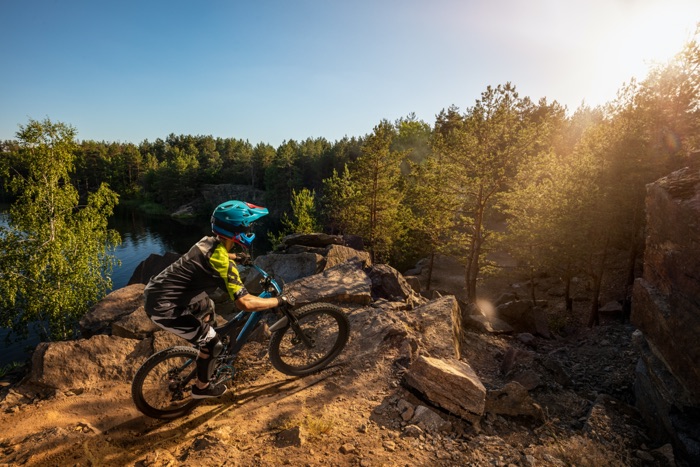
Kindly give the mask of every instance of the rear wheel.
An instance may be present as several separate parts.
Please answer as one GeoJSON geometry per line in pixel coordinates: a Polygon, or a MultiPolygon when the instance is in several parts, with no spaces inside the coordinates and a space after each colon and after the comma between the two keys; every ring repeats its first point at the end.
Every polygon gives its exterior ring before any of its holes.
{"type": "Polygon", "coordinates": [[[184,415],[193,409],[201,400],[191,398],[191,386],[196,378],[196,359],[199,351],[191,347],[172,347],[159,352],[153,355],[140,367],[135,376],[132,385],[132,397],[137,408],[146,415],[153,418],[166,419],[173,419],[184,415]]]}
{"type": "Polygon", "coordinates": [[[326,303],[312,303],[294,311],[298,326],[291,322],[285,327],[277,331],[271,336],[269,352],[271,364],[280,372],[293,376],[304,376],[318,371],[324,368],[338,356],[345,346],[349,338],[350,326],[348,318],[340,308],[334,305],[326,303]]]}

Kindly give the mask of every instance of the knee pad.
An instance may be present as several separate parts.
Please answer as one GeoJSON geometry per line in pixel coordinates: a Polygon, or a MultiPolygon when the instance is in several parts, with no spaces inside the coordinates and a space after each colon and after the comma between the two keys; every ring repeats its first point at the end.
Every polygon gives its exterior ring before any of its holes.
{"type": "Polygon", "coordinates": [[[215,363],[215,359],[223,350],[224,346],[217,335],[200,347],[200,351],[208,353],[206,357],[201,357],[196,360],[197,374],[198,379],[202,382],[208,382],[214,369],[215,363]]]}
{"type": "Polygon", "coordinates": [[[211,298],[207,298],[205,303],[202,303],[201,305],[203,309],[197,317],[203,322],[209,323],[212,326],[214,326],[216,322],[216,317],[215,306],[214,302],[211,298]]]}
{"type": "Polygon", "coordinates": [[[216,335],[211,339],[203,346],[205,350],[210,356],[209,358],[214,358],[218,356],[222,351],[224,346],[220,339],[218,335],[216,335]]]}

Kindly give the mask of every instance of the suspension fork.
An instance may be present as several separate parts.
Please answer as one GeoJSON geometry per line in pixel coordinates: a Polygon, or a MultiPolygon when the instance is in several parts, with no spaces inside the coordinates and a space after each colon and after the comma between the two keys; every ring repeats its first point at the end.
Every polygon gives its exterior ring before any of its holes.
{"type": "Polygon", "coordinates": [[[284,328],[288,325],[291,327],[295,334],[303,343],[308,348],[315,348],[315,342],[308,338],[301,328],[295,315],[285,307],[281,310],[284,316],[270,327],[270,332],[274,332],[284,328]]]}

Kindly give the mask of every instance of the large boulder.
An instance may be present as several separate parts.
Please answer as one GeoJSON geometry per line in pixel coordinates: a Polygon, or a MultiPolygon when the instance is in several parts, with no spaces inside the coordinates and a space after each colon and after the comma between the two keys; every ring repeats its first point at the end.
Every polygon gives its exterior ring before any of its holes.
{"type": "Polygon", "coordinates": [[[333,244],[326,247],[325,257],[326,259],[324,269],[329,269],[342,263],[352,259],[359,259],[367,265],[371,265],[371,261],[369,253],[365,251],[359,251],[352,248],[335,244],[333,244]]]}
{"type": "Polygon", "coordinates": [[[515,332],[525,332],[539,335],[548,339],[551,335],[548,326],[547,318],[546,314],[542,308],[538,306],[534,306],[531,300],[513,300],[497,306],[496,311],[497,317],[509,324],[513,328],[515,332]]]}
{"type": "Polygon", "coordinates": [[[71,341],[39,343],[32,356],[32,369],[28,382],[60,390],[79,389],[86,389],[103,386],[111,382],[130,382],[138,367],[151,353],[150,340],[143,341],[106,335],[96,335],[90,338],[71,341]]]}
{"type": "Polygon", "coordinates": [[[433,403],[458,416],[476,424],[485,411],[486,389],[474,371],[467,363],[454,359],[444,360],[421,356],[411,364],[405,376],[406,383],[425,395],[425,397],[433,403]]]}
{"type": "Polygon", "coordinates": [[[141,306],[131,313],[127,315],[122,316],[111,324],[111,334],[115,336],[133,339],[143,339],[152,336],[153,333],[161,329],[148,317],[143,306],[141,306]]]}
{"type": "Polygon", "coordinates": [[[652,431],[658,443],[671,442],[683,461],[691,465],[700,465],[700,388],[700,343],[697,337],[700,333],[700,221],[700,170],[687,168],[673,173],[647,186],[646,207],[647,216],[646,243],[643,277],[636,280],[633,292],[632,322],[641,332],[634,340],[641,357],[636,370],[635,388],[637,407],[652,431]]]}
{"type": "Polygon", "coordinates": [[[700,343],[697,337],[700,333],[700,243],[700,170],[683,169],[647,186],[647,234],[643,277],[637,280],[634,289],[634,305],[631,319],[667,363],[670,370],[687,389],[695,402],[700,404],[700,352],[700,343]]]}
{"type": "MultiPolygon", "coordinates": [[[[270,254],[257,257],[254,263],[273,277],[285,284],[292,282],[301,278],[311,276],[320,272],[323,262],[323,257],[317,254],[311,253],[299,253],[295,254],[270,254]]],[[[251,292],[257,294],[261,291],[258,283],[261,277],[259,273],[251,268],[244,280],[245,287],[251,292]]]]}
{"type": "Polygon", "coordinates": [[[416,334],[419,338],[420,353],[427,356],[444,359],[454,358],[459,359],[461,355],[460,350],[462,335],[461,311],[457,299],[450,295],[435,299],[414,309],[410,314],[408,325],[416,330],[416,334]]]}
{"type": "Polygon", "coordinates": [[[97,334],[110,334],[112,330],[112,323],[125,316],[129,315],[143,305],[144,299],[143,293],[145,286],[142,284],[133,284],[112,292],[91,308],[79,321],[79,325],[82,336],[87,338],[97,334]]]}
{"type": "Polygon", "coordinates": [[[180,258],[180,254],[172,252],[167,252],[163,255],[155,254],[151,254],[137,266],[129,280],[127,285],[138,284],[148,284],[150,278],[158,274],[174,262],[180,258]]]}
{"type": "Polygon", "coordinates": [[[364,269],[364,262],[358,259],[354,259],[340,264],[321,273],[300,279],[289,284],[285,288],[285,292],[294,295],[297,301],[297,305],[320,301],[335,301],[367,305],[372,301],[371,288],[371,282],[364,269]]]}
{"type": "Polygon", "coordinates": [[[308,234],[292,234],[287,236],[282,239],[282,247],[289,247],[293,245],[301,245],[311,247],[319,247],[324,248],[330,245],[344,245],[343,237],[339,235],[332,235],[321,233],[312,233],[308,234]]]}
{"type": "Polygon", "coordinates": [[[376,264],[370,269],[369,276],[372,282],[372,288],[373,294],[376,299],[383,298],[393,301],[405,301],[411,298],[415,295],[413,289],[406,281],[401,273],[389,265],[383,264],[376,264]]]}

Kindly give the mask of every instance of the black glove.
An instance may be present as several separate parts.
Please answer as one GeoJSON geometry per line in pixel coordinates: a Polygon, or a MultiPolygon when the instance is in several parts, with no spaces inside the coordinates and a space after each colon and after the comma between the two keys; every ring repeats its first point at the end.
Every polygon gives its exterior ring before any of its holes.
{"type": "Polygon", "coordinates": [[[286,305],[292,307],[296,304],[296,300],[293,296],[284,294],[277,297],[278,302],[278,306],[286,305]]]}
{"type": "Polygon", "coordinates": [[[250,265],[251,263],[251,259],[250,255],[244,252],[239,252],[241,253],[236,253],[236,262],[243,265],[250,265]]]}

